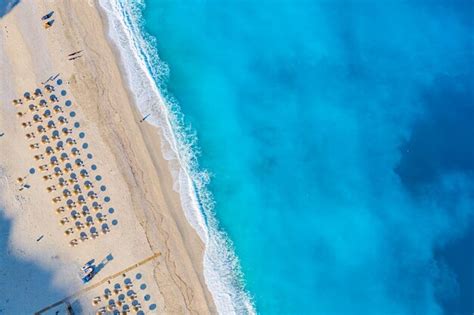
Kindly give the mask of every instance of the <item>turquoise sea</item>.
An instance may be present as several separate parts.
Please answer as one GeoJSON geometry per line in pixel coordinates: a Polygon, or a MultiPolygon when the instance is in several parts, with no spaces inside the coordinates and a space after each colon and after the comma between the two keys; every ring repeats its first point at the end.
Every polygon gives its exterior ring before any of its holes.
{"type": "MultiPolygon", "coordinates": [[[[171,160],[171,150],[176,149],[193,181],[185,210],[198,203],[198,216],[187,213],[207,244],[205,279],[222,313],[298,314],[339,315],[452,315],[471,314],[474,309],[474,66],[474,6],[471,0],[385,0],[311,0],[219,0],[99,0],[108,13],[110,29],[126,29],[114,38],[123,58],[123,64],[141,110],[152,114],[163,131],[170,120],[177,141],[165,133],[171,149],[165,156],[171,160]],[[160,108],[151,88],[158,86],[169,107],[160,108]],[[168,112],[169,120],[155,118],[168,112]]],[[[26,271],[11,281],[31,281],[33,276],[46,283],[51,275],[24,262],[26,271]]],[[[8,252],[9,220],[0,218],[3,251],[8,252]]],[[[17,1],[0,0],[0,17],[17,1]]],[[[177,186],[186,188],[186,172],[181,172],[177,186]]],[[[0,263],[4,267],[19,263],[6,256],[0,263]]],[[[60,293],[49,289],[52,297],[60,293]]]]}
{"type": "Polygon", "coordinates": [[[473,7],[472,1],[353,1],[265,0],[261,1],[173,0],[149,1],[142,8],[144,31],[156,39],[152,43],[166,67],[157,80],[162,92],[179,105],[189,135],[196,135],[199,167],[212,175],[207,189],[213,195],[215,216],[231,242],[243,273],[242,280],[257,312],[263,314],[470,314],[474,310],[473,231],[474,136],[473,7]]]}

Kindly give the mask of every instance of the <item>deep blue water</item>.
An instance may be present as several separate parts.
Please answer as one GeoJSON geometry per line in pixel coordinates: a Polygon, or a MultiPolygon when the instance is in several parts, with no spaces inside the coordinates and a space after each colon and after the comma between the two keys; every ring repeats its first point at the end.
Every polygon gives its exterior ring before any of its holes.
{"type": "Polygon", "coordinates": [[[242,1],[148,1],[144,14],[147,31],[156,37],[159,57],[170,66],[170,75],[164,86],[178,100],[186,122],[197,132],[201,167],[214,174],[209,188],[216,202],[216,216],[232,241],[241,264],[247,289],[253,297],[257,311],[263,314],[470,314],[474,309],[473,233],[474,136],[473,5],[470,1],[242,1]]]}

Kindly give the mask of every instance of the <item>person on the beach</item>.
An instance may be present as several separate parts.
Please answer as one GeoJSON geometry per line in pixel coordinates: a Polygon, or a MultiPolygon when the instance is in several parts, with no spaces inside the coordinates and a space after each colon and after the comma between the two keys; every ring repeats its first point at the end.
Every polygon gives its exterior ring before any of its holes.
{"type": "Polygon", "coordinates": [[[42,17],[41,19],[44,20],[46,20],[50,18],[54,13],[54,11],[52,11],[42,17]]]}
{"type": "Polygon", "coordinates": [[[50,28],[53,24],[55,20],[51,20],[49,21],[44,24],[44,28],[46,29],[50,28]]]}

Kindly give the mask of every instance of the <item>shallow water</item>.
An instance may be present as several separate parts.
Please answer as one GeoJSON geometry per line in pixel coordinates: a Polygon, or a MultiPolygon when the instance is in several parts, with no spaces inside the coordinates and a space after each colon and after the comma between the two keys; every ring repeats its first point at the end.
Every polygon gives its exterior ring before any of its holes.
{"type": "Polygon", "coordinates": [[[244,280],[259,314],[457,314],[472,312],[473,281],[472,265],[455,262],[473,258],[462,250],[473,242],[467,231],[472,231],[474,152],[472,148],[473,86],[472,6],[468,0],[435,5],[427,1],[402,2],[350,1],[148,1],[144,14],[146,31],[155,36],[159,57],[169,65],[170,75],[164,85],[179,103],[186,122],[197,132],[201,167],[214,174],[209,188],[214,195],[216,217],[232,241],[244,274],[244,280]]]}

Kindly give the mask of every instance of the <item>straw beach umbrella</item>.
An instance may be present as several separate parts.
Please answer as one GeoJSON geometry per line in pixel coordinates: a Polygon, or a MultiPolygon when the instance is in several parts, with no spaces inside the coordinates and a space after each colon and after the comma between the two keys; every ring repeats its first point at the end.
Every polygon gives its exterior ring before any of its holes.
{"type": "Polygon", "coordinates": [[[60,116],[59,115],[58,120],[61,124],[69,123],[68,122],[67,118],[63,117],[64,116],[60,116]]]}
{"type": "Polygon", "coordinates": [[[43,164],[45,165],[40,165],[39,168],[41,171],[45,172],[49,170],[49,168],[47,164],[43,164]]]}
{"type": "Polygon", "coordinates": [[[50,118],[52,114],[50,110],[48,109],[43,112],[43,117],[48,118],[49,116],[50,118]]]}
{"type": "Polygon", "coordinates": [[[63,111],[61,107],[62,106],[56,105],[53,107],[53,110],[57,113],[63,113],[63,111]]]}
{"type": "Polygon", "coordinates": [[[55,185],[53,185],[46,188],[46,190],[50,193],[56,190],[56,189],[55,185]]]}
{"type": "Polygon", "coordinates": [[[85,216],[86,215],[90,214],[90,210],[89,210],[88,206],[84,205],[82,208],[82,212],[85,216]]]}
{"type": "Polygon", "coordinates": [[[71,146],[76,144],[76,141],[75,140],[71,138],[67,138],[66,141],[67,144],[71,146]]]}
{"type": "Polygon", "coordinates": [[[49,21],[44,23],[44,27],[45,29],[49,29],[54,23],[55,20],[51,20],[49,21]]]}
{"type": "Polygon", "coordinates": [[[41,142],[45,144],[49,144],[50,142],[49,137],[47,135],[43,135],[41,138],[41,142]]]}
{"type": "Polygon", "coordinates": [[[98,295],[97,297],[94,297],[92,301],[92,305],[98,305],[100,303],[101,299],[98,295]]]}
{"type": "Polygon", "coordinates": [[[48,121],[47,127],[50,129],[55,129],[56,127],[56,126],[53,120],[49,120],[51,121],[48,121]]]}
{"type": "Polygon", "coordinates": [[[45,150],[46,154],[49,155],[53,154],[54,153],[54,149],[50,146],[47,146],[45,150]]]}
{"type": "Polygon", "coordinates": [[[88,216],[86,219],[86,226],[90,227],[91,226],[94,224],[92,216],[88,216]]]}
{"type": "Polygon", "coordinates": [[[82,222],[78,221],[75,223],[76,230],[77,229],[79,231],[83,229],[84,228],[84,224],[82,222]]]}

